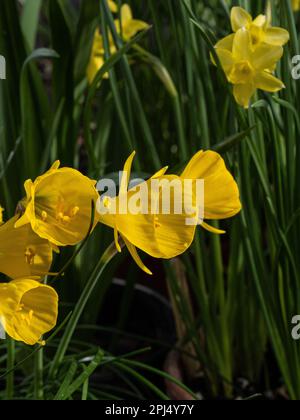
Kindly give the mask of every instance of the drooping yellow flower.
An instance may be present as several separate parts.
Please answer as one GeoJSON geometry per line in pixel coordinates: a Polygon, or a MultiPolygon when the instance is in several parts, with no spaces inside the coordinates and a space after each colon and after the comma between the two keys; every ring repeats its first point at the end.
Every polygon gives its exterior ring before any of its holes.
{"type": "Polygon", "coordinates": [[[33,231],[30,224],[24,226],[17,229],[14,227],[19,217],[15,216],[6,223],[0,227],[0,272],[12,278],[39,276],[44,276],[49,272],[52,262],[52,248],[49,241],[41,238],[35,233],[33,231]]]}
{"type": "Polygon", "coordinates": [[[23,342],[29,345],[34,345],[39,342],[42,336],[54,328],[57,322],[58,306],[58,295],[52,287],[44,285],[32,279],[23,278],[14,280],[9,283],[0,283],[0,321],[6,333],[15,340],[23,342]]]}
{"type": "Polygon", "coordinates": [[[3,209],[1,205],[0,207],[0,225],[4,224],[3,223],[3,219],[4,207],[3,209]]]}
{"type": "Polygon", "coordinates": [[[300,0],[292,0],[292,6],[294,11],[299,11],[300,9],[300,0]]]}
{"type": "Polygon", "coordinates": [[[16,223],[14,227],[20,227],[30,223],[33,230],[40,237],[46,239],[55,245],[59,246],[76,245],[85,238],[88,232],[91,221],[91,210],[92,202],[96,203],[99,196],[95,187],[96,182],[83,175],[77,170],[70,168],[59,168],[61,162],[57,161],[53,165],[50,170],[43,175],[38,177],[34,182],[27,180],[24,184],[27,196],[23,203],[25,207],[25,212],[16,223]]]}
{"type": "MultiPolygon", "coordinates": [[[[289,34],[287,30],[279,27],[271,27],[271,17],[262,14],[254,19],[252,17],[247,11],[240,7],[233,7],[231,10],[231,24],[233,32],[235,33],[242,29],[246,29],[250,32],[251,38],[251,43],[253,50],[263,43],[272,46],[284,46],[289,40],[289,34]]],[[[235,34],[231,34],[220,41],[216,44],[216,48],[228,49],[232,52],[233,42],[235,34]]]]}
{"type": "MultiPolygon", "coordinates": [[[[121,14],[121,21],[117,19],[115,22],[116,29],[119,35],[121,35],[125,41],[129,41],[132,38],[141,30],[143,30],[149,27],[147,23],[140,20],[133,19],[132,11],[129,5],[125,4],[121,7],[120,16],[121,14]]],[[[95,32],[91,54],[87,70],[87,77],[90,85],[92,83],[95,77],[98,72],[103,66],[105,62],[105,51],[103,42],[103,38],[98,28],[95,32]]],[[[117,50],[111,33],[109,33],[109,44],[110,54],[113,55],[117,50]]],[[[105,72],[104,78],[108,79],[109,74],[105,72]]]]}
{"type": "MultiPolygon", "coordinates": [[[[204,220],[220,220],[233,217],[241,211],[241,202],[240,202],[238,185],[227,168],[223,159],[219,154],[213,151],[198,151],[192,158],[181,175],[181,179],[190,179],[195,180],[200,179],[204,180],[204,220]]],[[[215,230],[211,228],[205,222],[201,225],[208,230],[215,230]]]]}
{"type": "MultiPolygon", "coordinates": [[[[167,168],[163,168],[150,179],[138,185],[139,191],[144,191],[148,194],[146,202],[146,210],[133,213],[130,207],[131,200],[135,200],[136,188],[128,189],[128,182],[135,153],[130,156],[124,167],[124,172],[118,197],[114,198],[104,197],[103,202],[109,211],[100,215],[100,222],[114,229],[115,240],[117,248],[121,251],[118,241],[118,235],[120,234],[135,261],[146,273],[151,274],[150,270],[143,264],[137,252],[137,248],[156,258],[171,259],[185,252],[190,246],[194,238],[197,223],[191,224],[186,223],[188,219],[198,220],[199,209],[194,207],[193,190],[191,200],[191,211],[183,206],[178,213],[176,199],[187,198],[185,180],[193,180],[204,179],[204,219],[221,219],[230,217],[238,213],[241,208],[238,188],[234,180],[226,168],[223,159],[215,152],[199,152],[192,159],[181,176],[165,175],[167,168]],[[152,183],[153,179],[161,184],[170,183],[182,189],[178,198],[172,188],[169,198],[171,205],[168,212],[163,212],[164,192],[163,188],[159,189],[154,188],[152,183]],[[125,201],[125,207],[120,211],[125,201]]],[[[216,233],[225,233],[222,231],[218,231],[203,222],[201,226],[216,233]]]]}
{"type": "Polygon", "coordinates": [[[239,29],[235,35],[233,41],[232,52],[227,49],[217,48],[216,51],[228,80],[234,87],[233,91],[236,102],[247,109],[249,106],[250,100],[258,88],[268,92],[276,92],[285,87],[282,81],[273,76],[269,69],[273,69],[282,56],[284,49],[280,46],[273,46],[263,43],[253,50],[250,32],[245,29],[239,29]]]}

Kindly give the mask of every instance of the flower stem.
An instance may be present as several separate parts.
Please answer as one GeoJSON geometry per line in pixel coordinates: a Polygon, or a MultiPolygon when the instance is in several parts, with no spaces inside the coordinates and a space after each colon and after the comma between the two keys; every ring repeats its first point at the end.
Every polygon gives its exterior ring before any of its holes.
{"type": "Polygon", "coordinates": [[[44,365],[43,360],[44,354],[44,350],[45,349],[41,348],[37,351],[34,356],[34,366],[35,370],[34,375],[34,394],[35,400],[44,400],[44,392],[43,375],[43,371],[44,365]]]}
{"type": "Polygon", "coordinates": [[[76,305],[69,321],[54,358],[49,372],[49,377],[53,379],[55,377],[58,367],[61,363],[64,357],[77,325],[88,301],[95,288],[105,269],[109,263],[118,252],[115,246],[114,241],[107,249],[104,253],[99,261],[96,265],[92,274],[88,280],[80,297],[76,305]]]}
{"type": "Polygon", "coordinates": [[[15,341],[8,337],[7,340],[7,371],[9,372],[6,377],[6,399],[8,400],[12,400],[14,396],[14,374],[15,352],[15,341]]]}

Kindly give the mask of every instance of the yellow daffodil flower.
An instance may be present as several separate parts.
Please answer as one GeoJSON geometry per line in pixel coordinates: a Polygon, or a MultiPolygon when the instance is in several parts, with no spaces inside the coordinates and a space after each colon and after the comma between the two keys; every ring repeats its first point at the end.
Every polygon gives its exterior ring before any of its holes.
{"type": "Polygon", "coordinates": [[[95,204],[99,196],[95,187],[96,182],[83,175],[77,170],[70,168],[59,168],[61,162],[57,161],[53,165],[50,170],[43,175],[38,177],[34,182],[27,180],[24,185],[27,197],[24,201],[25,212],[16,223],[14,227],[20,227],[30,223],[33,230],[37,235],[49,241],[53,244],[59,246],[76,245],[86,237],[91,221],[91,210],[92,200],[95,204]]]}
{"type": "MultiPolygon", "coordinates": [[[[143,30],[149,27],[147,23],[140,20],[133,19],[132,11],[128,4],[124,4],[121,8],[120,14],[121,16],[121,20],[115,20],[115,26],[118,33],[122,36],[125,41],[128,41],[132,38],[141,30],[143,30]]],[[[98,72],[105,63],[105,51],[103,43],[103,38],[98,28],[95,32],[94,37],[92,49],[90,59],[87,70],[87,76],[89,84],[93,84],[92,83],[95,77],[98,72]]],[[[110,55],[114,54],[117,50],[112,37],[111,32],[109,35],[109,41],[110,55]]],[[[105,80],[110,76],[107,72],[104,76],[105,80]]]]}
{"type": "MultiPolygon", "coordinates": [[[[289,34],[287,30],[279,27],[271,27],[271,17],[262,14],[254,19],[252,17],[247,11],[240,7],[233,7],[231,10],[231,23],[233,32],[235,33],[242,29],[247,29],[251,35],[251,42],[253,49],[257,48],[262,43],[272,46],[284,46],[289,40],[289,34]]],[[[216,44],[216,48],[227,49],[231,51],[233,46],[234,34],[231,34],[220,41],[216,44]]]]}
{"type": "MultiPolygon", "coordinates": [[[[156,258],[171,259],[185,252],[190,246],[194,239],[196,224],[187,224],[187,219],[199,217],[197,207],[192,214],[184,208],[179,214],[175,211],[176,205],[174,201],[174,191],[170,195],[170,200],[173,204],[170,208],[170,212],[166,215],[162,210],[162,190],[152,190],[152,180],[156,180],[160,183],[167,182],[175,182],[179,183],[183,195],[185,195],[185,180],[204,179],[205,191],[204,218],[209,219],[221,219],[233,216],[241,210],[238,187],[225,166],[224,162],[220,156],[213,152],[198,152],[190,162],[181,176],[165,175],[167,168],[162,169],[147,181],[142,182],[138,187],[140,191],[144,190],[148,191],[148,200],[147,207],[150,208],[150,202],[155,204],[155,211],[133,214],[126,207],[125,211],[120,212],[120,201],[124,201],[128,204],[136,193],[136,188],[128,189],[128,182],[135,152],[129,157],[124,167],[124,173],[120,188],[119,196],[115,198],[106,197],[103,199],[104,207],[116,209],[115,213],[100,214],[100,222],[114,229],[115,240],[117,248],[121,251],[118,240],[120,234],[133,258],[140,267],[148,274],[152,274],[149,269],[145,266],[138,255],[137,248],[156,258]]],[[[214,229],[203,222],[202,226],[207,229],[216,233],[225,233],[214,229]]]]}
{"type": "Polygon", "coordinates": [[[24,226],[17,229],[14,226],[18,219],[17,215],[0,227],[0,272],[11,278],[16,278],[24,276],[28,277],[37,276],[44,276],[49,272],[52,262],[52,248],[49,241],[41,238],[35,233],[33,231],[30,224],[24,226]]]}
{"type": "Polygon", "coordinates": [[[57,322],[58,308],[58,295],[52,287],[44,285],[32,279],[23,278],[14,280],[9,283],[0,283],[0,321],[6,333],[14,340],[23,342],[29,345],[34,345],[39,342],[42,336],[54,328],[57,322]]]}
{"type": "Polygon", "coordinates": [[[3,219],[4,207],[3,209],[0,205],[0,225],[4,224],[3,223],[3,219]]]}
{"type": "Polygon", "coordinates": [[[226,49],[217,48],[216,51],[228,80],[234,87],[233,91],[236,102],[247,109],[251,99],[257,89],[259,89],[269,92],[276,92],[284,88],[283,82],[272,75],[269,69],[274,68],[276,64],[283,54],[283,48],[280,46],[273,46],[262,43],[253,51],[250,32],[245,29],[239,29],[234,38],[232,52],[226,49]]]}
{"type": "MultiPolygon", "coordinates": [[[[105,52],[104,48],[102,34],[101,36],[100,32],[98,28],[95,32],[93,44],[90,59],[87,70],[87,76],[89,84],[93,84],[92,83],[95,77],[98,72],[103,66],[105,62],[105,52]]],[[[109,37],[110,50],[110,54],[114,54],[116,52],[116,48],[112,38],[112,36],[109,37]]],[[[109,76],[109,74],[105,73],[104,77],[106,80],[109,76]]]]}
{"type": "Polygon", "coordinates": [[[294,11],[299,11],[300,9],[300,0],[292,0],[292,6],[294,11]]]}

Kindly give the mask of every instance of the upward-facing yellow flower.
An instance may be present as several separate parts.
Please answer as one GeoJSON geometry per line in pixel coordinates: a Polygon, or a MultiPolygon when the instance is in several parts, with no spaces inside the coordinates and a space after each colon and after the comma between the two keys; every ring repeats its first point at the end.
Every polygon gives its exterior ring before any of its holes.
{"type": "MultiPolygon", "coordinates": [[[[125,4],[121,8],[120,14],[121,16],[121,21],[117,19],[114,23],[118,34],[122,36],[125,41],[128,41],[132,38],[141,30],[148,28],[149,26],[147,23],[140,20],[133,19],[132,11],[129,5],[125,4]]],[[[87,77],[90,85],[92,83],[95,77],[98,72],[103,66],[105,62],[105,51],[103,42],[103,38],[98,28],[95,32],[91,54],[87,70],[87,77]]],[[[114,54],[117,50],[111,33],[109,33],[109,43],[110,55],[114,54]]],[[[104,78],[108,78],[109,76],[107,72],[104,76],[104,78]]],[[[112,9],[111,9],[113,11],[117,11],[112,9]]]]}
{"type": "Polygon", "coordinates": [[[249,106],[250,100],[258,88],[268,92],[276,92],[285,87],[282,81],[273,76],[269,70],[275,67],[278,60],[282,57],[283,49],[281,46],[273,46],[263,43],[253,50],[252,45],[250,30],[243,29],[239,29],[235,35],[233,41],[232,51],[218,47],[216,51],[229,82],[235,86],[233,92],[237,103],[246,108],[249,106]]]}
{"type": "Polygon", "coordinates": [[[57,321],[58,307],[58,296],[54,289],[49,286],[44,285],[32,279],[23,278],[14,280],[9,283],[0,283],[0,321],[4,329],[9,336],[15,340],[23,342],[29,345],[34,345],[39,342],[43,334],[48,332],[55,327],[57,321]]]}
{"type": "MultiPolygon", "coordinates": [[[[177,206],[176,199],[188,196],[185,183],[187,179],[193,181],[200,179],[204,179],[204,219],[221,219],[231,217],[240,211],[241,207],[238,188],[233,178],[226,168],[223,159],[217,154],[213,152],[198,152],[190,162],[181,176],[165,175],[167,168],[163,168],[150,179],[139,184],[138,189],[148,193],[146,205],[148,211],[133,213],[130,207],[131,200],[135,199],[136,189],[132,188],[128,190],[128,185],[134,153],[129,158],[124,167],[124,172],[118,197],[114,198],[105,197],[103,201],[104,207],[117,211],[100,214],[100,222],[114,229],[117,249],[121,250],[118,244],[118,235],[120,234],[135,261],[146,273],[151,274],[150,270],[143,264],[137,252],[137,248],[156,258],[171,259],[185,252],[189,247],[194,239],[196,224],[188,224],[186,220],[191,219],[197,220],[200,210],[196,207],[192,212],[184,207],[181,212],[176,211],[177,206]],[[182,189],[179,197],[174,195],[175,193],[172,188],[169,198],[172,204],[167,214],[162,210],[164,198],[162,189],[156,189],[152,187],[152,180],[158,181],[162,186],[164,182],[175,182],[182,189]],[[125,203],[125,207],[120,212],[120,202],[125,203]],[[155,210],[153,212],[153,202],[155,210]]],[[[222,231],[218,231],[203,222],[201,226],[216,233],[225,233],[222,231]]],[[[191,202],[191,208],[195,204],[192,193],[191,202]]]]}
{"type": "MultiPolygon", "coordinates": [[[[279,27],[271,27],[271,18],[266,15],[260,15],[254,19],[252,17],[247,11],[240,7],[233,7],[231,10],[231,24],[233,32],[235,33],[242,29],[247,29],[251,36],[251,44],[253,49],[257,48],[260,44],[264,43],[271,46],[284,46],[289,40],[289,34],[287,30],[279,27]]],[[[228,49],[232,52],[233,42],[235,34],[231,34],[220,41],[216,44],[216,48],[228,49]]]]}
{"type": "Polygon", "coordinates": [[[0,227],[0,272],[12,278],[39,276],[44,276],[49,272],[52,262],[52,247],[48,241],[39,237],[32,229],[30,223],[17,229],[14,227],[19,217],[15,216],[6,223],[0,227]]]}
{"type": "Polygon", "coordinates": [[[34,232],[42,238],[46,239],[55,245],[59,246],[76,245],[86,237],[91,221],[91,212],[92,200],[95,204],[99,196],[95,187],[96,182],[83,175],[77,170],[70,168],[59,168],[60,162],[57,160],[48,172],[37,178],[34,182],[28,180],[24,183],[27,197],[23,202],[25,206],[25,214],[16,222],[15,226],[20,227],[30,223],[34,232]]]}
{"type": "Polygon", "coordinates": [[[292,6],[294,11],[299,11],[300,9],[300,0],[292,0],[292,6]]]}

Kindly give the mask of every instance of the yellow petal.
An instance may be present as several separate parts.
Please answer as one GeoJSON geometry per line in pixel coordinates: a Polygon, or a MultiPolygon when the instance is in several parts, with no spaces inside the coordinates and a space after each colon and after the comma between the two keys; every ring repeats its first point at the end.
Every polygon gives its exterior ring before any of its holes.
{"type": "Polygon", "coordinates": [[[245,29],[239,29],[236,34],[234,38],[233,45],[233,51],[232,51],[234,59],[239,61],[248,60],[250,59],[252,51],[251,36],[251,35],[249,31],[245,29]]]}
{"type": "Polygon", "coordinates": [[[217,49],[216,52],[217,54],[223,69],[227,76],[229,76],[230,73],[234,64],[234,61],[232,53],[228,50],[222,49],[217,49]]]}
{"type": "Polygon", "coordinates": [[[271,27],[273,28],[269,28],[266,30],[264,42],[271,45],[278,46],[282,46],[286,44],[289,40],[290,36],[288,31],[282,28],[276,27],[271,27]]]}
{"type": "Polygon", "coordinates": [[[129,157],[125,163],[123,170],[123,175],[121,181],[120,190],[119,195],[126,194],[128,189],[128,185],[129,185],[133,160],[136,154],[135,150],[129,157]]]}
{"type": "Polygon", "coordinates": [[[121,253],[122,249],[121,251],[121,245],[120,247],[119,240],[117,227],[115,224],[114,231],[114,239],[116,248],[119,253],[121,253]]]}
{"type": "MultiPolygon", "coordinates": [[[[104,56],[94,56],[90,58],[89,64],[87,70],[87,75],[88,81],[90,85],[92,84],[98,72],[102,67],[104,64],[104,56]]],[[[107,72],[104,76],[104,78],[108,78],[109,76],[107,72]]]]}
{"type": "Polygon", "coordinates": [[[124,236],[122,236],[126,246],[132,257],[136,263],[146,274],[151,275],[153,274],[144,264],[138,254],[136,247],[131,244],[124,236]]]}
{"type": "Polygon", "coordinates": [[[215,228],[208,224],[204,222],[201,225],[204,229],[212,233],[221,235],[226,233],[226,231],[215,228]]]}
{"type": "Polygon", "coordinates": [[[31,197],[31,189],[33,185],[33,184],[32,180],[28,179],[30,180],[25,181],[24,186],[25,191],[28,199],[29,198],[31,197]]]}
{"type": "Polygon", "coordinates": [[[282,81],[271,74],[267,72],[260,72],[260,73],[256,75],[254,83],[255,83],[256,88],[269,92],[276,92],[284,88],[285,87],[282,81]]]}
{"type": "Polygon", "coordinates": [[[249,24],[252,22],[252,18],[250,14],[240,7],[233,7],[231,10],[231,23],[233,31],[233,32],[237,32],[239,29],[244,28],[248,28],[249,24]]]}
{"type": "Polygon", "coordinates": [[[273,68],[276,63],[280,60],[283,54],[283,48],[279,46],[273,46],[266,44],[260,44],[253,53],[251,59],[251,63],[256,70],[263,70],[273,68]]]}
{"type": "Polygon", "coordinates": [[[60,166],[60,161],[58,160],[56,161],[55,161],[51,167],[51,170],[57,170],[60,166]]]}
{"type": "Polygon", "coordinates": [[[123,4],[121,8],[121,15],[122,25],[127,24],[127,22],[130,22],[133,18],[132,12],[130,6],[127,4],[123,4]]]}
{"type": "Polygon", "coordinates": [[[118,9],[116,3],[112,0],[108,0],[108,4],[110,9],[113,13],[116,13],[118,9]]]}
{"type": "Polygon", "coordinates": [[[156,173],[151,177],[153,179],[162,177],[167,172],[168,168],[168,166],[167,166],[163,168],[156,173]]]}
{"type": "Polygon", "coordinates": [[[249,108],[250,104],[251,97],[253,96],[256,90],[255,85],[253,84],[237,84],[239,85],[234,85],[233,90],[233,94],[235,99],[238,104],[245,108],[249,108]]]}
{"type": "Polygon", "coordinates": [[[133,17],[131,9],[129,5],[128,4],[124,4],[121,9],[121,23],[119,20],[115,20],[115,25],[118,33],[122,34],[124,39],[126,40],[130,40],[138,31],[143,30],[148,28],[149,26],[147,23],[140,20],[133,19],[133,17]]]}
{"type": "Polygon", "coordinates": [[[30,221],[27,216],[25,212],[25,214],[19,218],[17,218],[14,226],[16,228],[20,228],[30,223],[30,221]]]}
{"type": "Polygon", "coordinates": [[[266,27],[267,23],[267,19],[266,15],[260,14],[253,20],[252,25],[256,26],[263,29],[264,28],[266,27]]]}
{"type": "Polygon", "coordinates": [[[135,36],[139,31],[146,30],[148,27],[149,29],[149,24],[140,20],[133,20],[128,24],[123,26],[123,36],[125,40],[129,40],[135,36]]]}
{"type": "Polygon", "coordinates": [[[215,46],[216,49],[221,48],[219,49],[224,49],[229,51],[232,52],[234,38],[235,36],[235,34],[231,34],[218,41],[217,44],[215,46]]]}
{"type": "Polygon", "coordinates": [[[3,216],[4,208],[3,210],[2,206],[0,206],[0,225],[4,224],[3,223],[3,216]]]}
{"type": "Polygon", "coordinates": [[[204,219],[223,219],[231,217],[238,213],[241,209],[241,205],[239,197],[239,189],[233,177],[227,169],[224,161],[218,153],[211,151],[200,151],[191,159],[181,176],[181,178],[190,179],[204,179],[204,219]]]}

